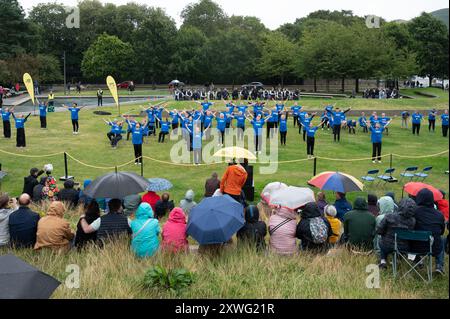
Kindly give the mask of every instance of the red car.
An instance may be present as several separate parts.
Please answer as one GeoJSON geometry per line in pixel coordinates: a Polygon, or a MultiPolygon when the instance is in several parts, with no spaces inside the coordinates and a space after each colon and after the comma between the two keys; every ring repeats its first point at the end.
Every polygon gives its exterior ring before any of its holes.
{"type": "Polygon", "coordinates": [[[134,85],[133,81],[127,81],[117,84],[117,87],[120,89],[127,89],[131,86],[135,86],[134,85]]]}

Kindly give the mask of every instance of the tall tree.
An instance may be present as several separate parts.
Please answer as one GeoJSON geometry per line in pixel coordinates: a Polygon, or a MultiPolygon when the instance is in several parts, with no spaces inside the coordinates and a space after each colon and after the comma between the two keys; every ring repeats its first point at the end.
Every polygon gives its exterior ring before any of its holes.
{"type": "Polygon", "coordinates": [[[419,68],[420,75],[429,77],[429,83],[431,87],[433,78],[438,77],[444,77],[448,78],[448,70],[449,66],[448,62],[449,58],[449,33],[445,24],[431,15],[423,12],[422,15],[412,20],[408,26],[414,41],[412,47],[417,54],[417,61],[419,68]]]}
{"type": "Polygon", "coordinates": [[[192,26],[197,28],[200,30],[208,37],[215,35],[222,30],[224,30],[228,25],[228,17],[220,6],[214,2],[210,0],[200,0],[199,2],[194,4],[190,4],[184,8],[181,14],[181,18],[183,19],[183,26],[192,26]]]}
{"type": "Polygon", "coordinates": [[[106,34],[103,34],[93,43],[85,53],[82,63],[82,70],[85,77],[89,79],[104,80],[108,75],[112,75],[118,80],[124,79],[124,78],[132,74],[132,68],[130,68],[134,63],[134,52],[131,45],[122,41],[115,36],[110,36],[106,34]]]}

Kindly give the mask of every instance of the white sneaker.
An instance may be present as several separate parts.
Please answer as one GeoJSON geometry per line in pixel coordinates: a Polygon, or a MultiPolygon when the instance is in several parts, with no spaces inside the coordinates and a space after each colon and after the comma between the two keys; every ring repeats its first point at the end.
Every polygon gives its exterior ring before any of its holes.
{"type": "Polygon", "coordinates": [[[383,161],[378,161],[379,164],[383,163],[381,162],[383,161]]]}
{"type": "Polygon", "coordinates": [[[373,161],[371,162],[375,164],[376,162],[377,161],[373,161]]]}

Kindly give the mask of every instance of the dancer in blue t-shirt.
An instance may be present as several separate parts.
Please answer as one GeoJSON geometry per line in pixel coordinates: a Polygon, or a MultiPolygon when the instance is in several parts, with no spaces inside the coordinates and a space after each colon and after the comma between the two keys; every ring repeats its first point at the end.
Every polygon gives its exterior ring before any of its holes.
{"type": "Polygon", "coordinates": [[[108,121],[104,119],[104,122],[111,127],[110,132],[107,133],[107,136],[110,142],[113,149],[116,149],[119,141],[123,138],[122,137],[121,133],[122,133],[123,122],[117,121],[118,120],[112,121],[108,121]]]}
{"type": "Polygon", "coordinates": [[[37,99],[36,99],[38,102],[39,111],[40,121],[40,128],[42,129],[46,129],[47,127],[47,102],[42,102],[37,99]]]}
{"type": "Polygon", "coordinates": [[[12,117],[14,118],[16,130],[17,130],[16,139],[16,147],[21,148],[27,147],[26,146],[25,125],[29,116],[32,114],[30,112],[26,117],[23,115],[18,115],[20,116],[16,117],[13,111],[12,113],[12,117]]]}
{"type": "Polygon", "coordinates": [[[73,103],[72,106],[73,107],[68,107],[63,104],[62,106],[66,108],[70,111],[71,115],[71,119],[73,128],[73,133],[74,135],[78,135],[79,133],[79,112],[86,106],[78,107],[77,103],[73,103]]]}
{"type": "Polygon", "coordinates": [[[5,138],[11,138],[11,126],[10,117],[14,111],[14,107],[10,107],[12,108],[1,108],[1,114],[3,125],[3,133],[5,138]]]}
{"type": "Polygon", "coordinates": [[[434,133],[435,131],[435,125],[437,114],[437,112],[435,108],[428,113],[429,128],[429,132],[431,132],[431,129],[434,133]]]}
{"type": "Polygon", "coordinates": [[[373,163],[377,163],[375,162],[381,163],[381,159],[382,143],[383,132],[385,129],[389,124],[389,122],[387,125],[383,127],[380,123],[376,123],[376,124],[372,126],[371,125],[369,129],[371,133],[372,150],[372,157],[373,163]]]}
{"type": "Polygon", "coordinates": [[[411,115],[412,123],[412,129],[413,135],[415,135],[417,131],[417,135],[418,137],[420,133],[421,123],[423,119],[423,115],[421,114],[417,111],[416,111],[411,115]]]}
{"type": "Polygon", "coordinates": [[[448,110],[445,110],[443,114],[441,115],[442,127],[442,131],[443,137],[447,137],[448,136],[449,126],[449,115],[448,110]]]}
{"type": "Polygon", "coordinates": [[[255,153],[256,154],[261,153],[262,146],[263,132],[264,124],[268,121],[271,116],[270,113],[267,117],[263,118],[260,114],[255,117],[252,118],[252,115],[248,114],[250,115],[246,118],[249,120],[253,127],[254,131],[255,153]]]}
{"type": "Polygon", "coordinates": [[[328,113],[332,120],[333,131],[334,141],[340,142],[340,135],[342,123],[346,113],[350,111],[352,109],[350,108],[346,109],[348,110],[342,111],[338,108],[336,108],[335,112],[330,109],[326,109],[328,113]]]}

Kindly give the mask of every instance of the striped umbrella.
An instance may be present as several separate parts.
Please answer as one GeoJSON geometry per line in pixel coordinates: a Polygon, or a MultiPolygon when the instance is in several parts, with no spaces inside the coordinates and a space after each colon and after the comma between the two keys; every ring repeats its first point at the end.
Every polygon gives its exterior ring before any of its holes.
{"type": "Polygon", "coordinates": [[[317,187],[322,190],[327,190],[344,193],[356,191],[362,191],[364,186],[359,180],[352,176],[344,173],[338,172],[332,172],[328,171],[319,174],[312,178],[308,183],[309,185],[317,187]]]}

